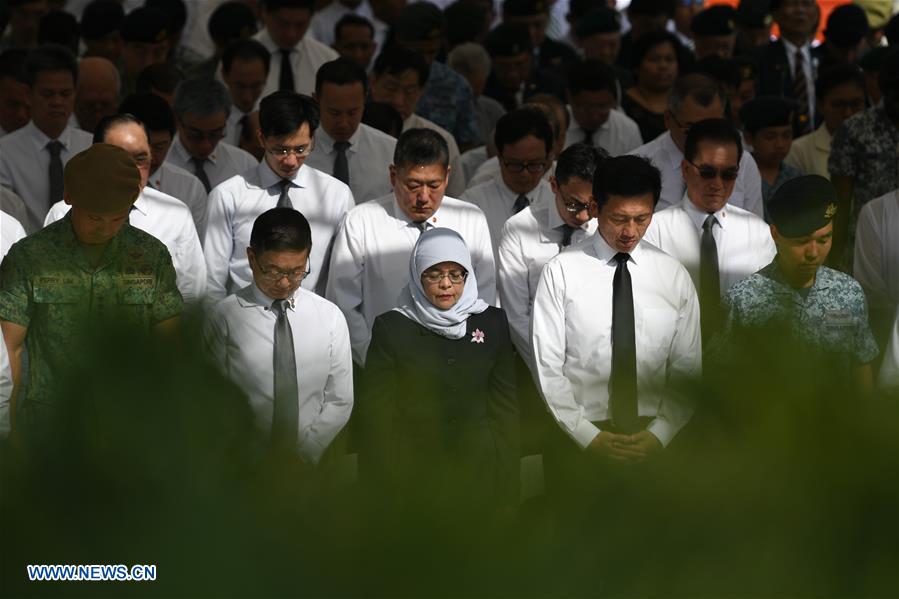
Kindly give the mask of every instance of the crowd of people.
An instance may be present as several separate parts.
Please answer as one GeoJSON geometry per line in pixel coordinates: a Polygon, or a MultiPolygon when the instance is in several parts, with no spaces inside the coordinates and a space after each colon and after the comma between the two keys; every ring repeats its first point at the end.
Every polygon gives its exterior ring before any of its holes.
{"type": "Polygon", "coordinates": [[[12,442],[38,443],[57,426],[71,389],[61,381],[93,360],[86,341],[102,330],[116,330],[122,351],[156,341],[176,352],[192,347],[243,393],[253,425],[267,448],[316,471],[358,456],[358,483],[397,506],[441,496],[508,514],[544,483],[564,526],[567,501],[589,480],[623,485],[672,452],[709,408],[692,389],[731,372],[751,379],[771,351],[816,367],[793,373],[857,401],[899,385],[899,25],[890,2],[862,0],[833,7],[819,40],[822,9],[814,0],[741,0],[737,7],[698,0],[633,0],[621,11],[610,0],[466,0],[407,3],[403,0],[90,0],[9,0],[0,45],[0,430],[12,442]],[[535,484],[528,456],[543,456],[535,484]]]}

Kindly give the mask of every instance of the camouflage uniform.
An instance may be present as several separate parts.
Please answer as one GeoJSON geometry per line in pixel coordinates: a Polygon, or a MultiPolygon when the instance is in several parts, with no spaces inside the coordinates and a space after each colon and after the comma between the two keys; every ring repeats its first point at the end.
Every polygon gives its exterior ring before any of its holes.
{"type": "Polygon", "coordinates": [[[473,146],[479,144],[479,138],[473,94],[469,85],[463,77],[445,65],[436,61],[431,66],[430,72],[421,97],[414,112],[424,118],[432,121],[452,134],[460,146],[473,146]]]}
{"type": "Polygon", "coordinates": [[[870,363],[878,355],[879,351],[869,326],[865,297],[860,284],[849,276],[826,267],[819,267],[815,280],[806,297],[786,283],[776,261],[732,287],[724,299],[727,316],[721,341],[726,340],[728,344],[739,343],[741,335],[748,332],[763,330],[777,336],[778,341],[791,340],[812,355],[829,357],[844,368],[870,363]]]}
{"type": "Polygon", "coordinates": [[[28,390],[24,405],[35,410],[53,405],[55,379],[63,372],[70,370],[84,350],[89,334],[103,324],[137,334],[137,339],[148,334],[153,325],[179,315],[182,309],[183,301],[175,283],[176,277],[169,253],[161,241],[126,223],[109,243],[95,268],[91,266],[83,249],[76,239],[69,215],[15,244],[0,265],[0,318],[28,328],[26,340],[29,356],[28,390]]]}

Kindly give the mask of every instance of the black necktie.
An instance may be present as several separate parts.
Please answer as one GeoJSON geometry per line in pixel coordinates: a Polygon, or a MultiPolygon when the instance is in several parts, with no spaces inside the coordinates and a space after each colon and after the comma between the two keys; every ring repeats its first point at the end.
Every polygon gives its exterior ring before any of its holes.
{"type": "Polygon", "coordinates": [[[593,136],[596,130],[584,130],[584,138],[583,143],[584,143],[591,147],[594,147],[593,136]]]}
{"type": "Polygon", "coordinates": [[[277,207],[282,208],[293,208],[292,204],[289,197],[289,192],[291,185],[290,180],[286,179],[282,179],[280,183],[281,190],[277,204],[277,207]]]}
{"type": "Polygon", "coordinates": [[[700,290],[701,326],[703,339],[707,339],[714,331],[717,325],[721,291],[717,247],[713,234],[713,230],[718,221],[714,214],[709,214],[702,225],[702,230],[700,252],[700,290]]]}
{"type": "Polygon", "coordinates": [[[281,67],[279,81],[279,91],[295,91],[294,77],[290,57],[292,49],[280,49],[279,51],[281,55],[281,67]]]}
{"type": "Polygon", "coordinates": [[[62,143],[57,140],[52,140],[46,146],[50,154],[49,175],[50,188],[49,195],[49,206],[51,207],[56,203],[63,199],[64,180],[63,175],[63,167],[61,159],[62,143]]]}
{"type": "Polygon", "coordinates": [[[515,214],[526,208],[530,205],[530,201],[528,199],[524,194],[520,194],[516,199],[513,209],[515,214]]]}
{"type": "Polygon", "coordinates": [[[561,243],[562,247],[566,247],[570,246],[573,234],[577,229],[569,225],[565,224],[562,227],[562,241],[561,243]]]}
{"type": "Polygon", "coordinates": [[[345,184],[349,184],[349,171],[346,150],[352,145],[347,141],[334,142],[335,156],[333,172],[333,176],[345,184]]]}
{"type": "Polygon", "coordinates": [[[251,141],[251,137],[250,122],[249,115],[244,114],[239,120],[238,123],[239,127],[238,146],[245,143],[251,141]]]}
{"type": "Polygon", "coordinates": [[[206,159],[191,157],[190,160],[194,166],[194,173],[201,182],[206,190],[207,194],[211,191],[211,186],[210,181],[204,167],[206,159]]]}
{"type": "Polygon", "coordinates": [[[799,134],[808,133],[811,129],[809,116],[808,93],[808,89],[804,66],[804,56],[800,48],[795,51],[795,66],[793,76],[794,91],[794,96],[798,104],[797,113],[799,134]]]}
{"type": "Polygon", "coordinates": [[[611,375],[609,385],[609,396],[611,420],[620,433],[631,434],[639,431],[637,403],[637,381],[635,327],[633,293],[630,275],[627,266],[629,254],[619,253],[615,255],[617,265],[613,280],[612,348],[611,375]]]}
{"type": "Polygon", "coordinates": [[[426,221],[423,221],[419,222],[413,222],[414,225],[418,228],[419,232],[419,236],[426,231],[431,227],[430,223],[426,221]]]}
{"type": "Polygon", "coordinates": [[[274,300],[271,309],[277,316],[274,332],[273,368],[274,372],[274,395],[272,425],[272,445],[284,448],[294,448],[297,440],[299,400],[295,352],[291,326],[287,316],[290,300],[274,300]]]}

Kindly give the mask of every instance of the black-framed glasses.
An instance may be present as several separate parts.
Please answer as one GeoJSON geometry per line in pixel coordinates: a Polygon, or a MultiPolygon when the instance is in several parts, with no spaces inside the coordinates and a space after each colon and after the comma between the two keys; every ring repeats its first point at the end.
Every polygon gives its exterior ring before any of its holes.
{"type": "Polygon", "coordinates": [[[517,174],[526,170],[531,173],[543,173],[547,168],[547,161],[533,162],[503,161],[503,165],[511,172],[517,174]]]}
{"type": "Polygon", "coordinates": [[[566,211],[572,214],[578,214],[584,211],[589,211],[589,205],[576,200],[571,199],[562,197],[564,207],[566,211]]]}
{"type": "Polygon", "coordinates": [[[465,271],[454,270],[452,271],[424,271],[421,276],[423,280],[430,284],[439,284],[443,279],[448,277],[452,284],[460,284],[466,280],[468,273],[465,271]]]}
{"type": "Polygon", "coordinates": [[[266,152],[279,159],[285,159],[292,154],[298,158],[304,158],[309,156],[313,149],[313,145],[310,141],[310,144],[289,148],[280,147],[271,149],[266,148],[266,152]]]}
{"type": "Polygon", "coordinates": [[[212,143],[216,143],[223,139],[226,135],[224,126],[220,128],[208,131],[204,131],[187,125],[182,121],[181,122],[185,136],[191,140],[197,142],[207,140],[212,143]]]}
{"type": "Polygon", "coordinates": [[[286,277],[290,282],[295,283],[303,280],[310,275],[312,269],[308,266],[304,269],[295,269],[291,271],[271,270],[267,269],[257,262],[260,271],[265,279],[271,282],[277,282],[286,277]]]}
{"type": "Polygon", "coordinates": [[[719,169],[706,165],[698,165],[688,160],[687,162],[696,168],[701,178],[708,180],[712,180],[719,177],[724,181],[735,181],[740,173],[738,167],[728,167],[723,169],[719,169]]]}

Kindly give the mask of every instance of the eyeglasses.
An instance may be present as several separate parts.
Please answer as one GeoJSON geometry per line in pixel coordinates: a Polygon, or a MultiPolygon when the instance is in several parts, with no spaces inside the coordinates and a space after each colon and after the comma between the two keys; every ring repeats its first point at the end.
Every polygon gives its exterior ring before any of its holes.
{"type": "Polygon", "coordinates": [[[562,200],[566,211],[573,214],[577,214],[589,210],[589,205],[572,199],[567,199],[563,197],[562,200]]]}
{"type": "Polygon", "coordinates": [[[452,284],[460,284],[466,280],[468,273],[465,271],[425,271],[421,276],[423,280],[430,284],[439,284],[443,279],[448,277],[452,284]]]}
{"type": "Polygon", "coordinates": [[[290,282],[295,283],[304,279],[311,273],[311,268],[307,267],[306,269],[296,269],[291,271],[269,270],[265,268],[257,262],[259,269],[265,279],[271,282],[276,282],[286,277],[290,282]]]}
{"type": "Polygon", "coordinates": [[[192,141],[199,142],[206,140],[212,143],[216,143],[225,137],[225,127],[223,127],[209,131],[203,131],[190,126],[188,126],[181,121],[185,136],[192,141]]]}
{"type": "Polygon", "coordinates": [[[291,155],[293,155],[299,158],[305,158],[310,154],[313,148],[313,144],[311,143],[307,145],[290,148],[282,148],[266,149],[266,152],[278,159],[284,159],[291,155]]]}
{"type": "Polygon", "coordinates": [[[707,165],[697,165],[691,161],[686,161],[695,168],[696,168],[701,178],[708,180],[712,180],[719,177],[724,181],[735,181],[739,174],[738,167],[729,167],[720,170],[707,165]]]}
{"type": "Polygon", "coordinates": [[[504,161],[503,164],[510,172],[517,174],[526,170],[531,173],[541,173],[545,171],[547,167],[547,161],[537,162],[528,162],[504,161]]]}

